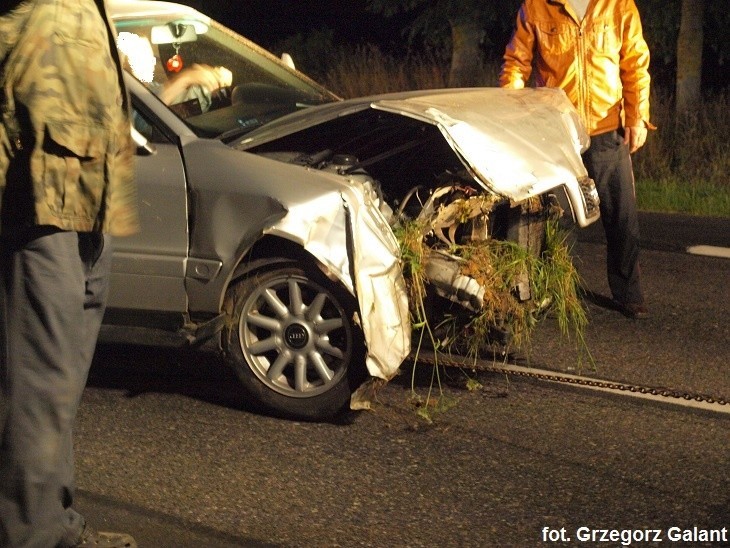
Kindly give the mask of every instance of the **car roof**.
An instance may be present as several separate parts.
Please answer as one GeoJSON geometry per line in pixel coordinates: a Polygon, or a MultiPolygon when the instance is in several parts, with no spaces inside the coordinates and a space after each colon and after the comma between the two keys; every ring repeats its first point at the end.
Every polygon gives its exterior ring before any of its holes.
{"type": "Polygon", "coordinates": [[[163,15],[177,17],[194,16],[198,19],[205,20],[209,18],[191,7],[175,3],[151,0],[107,0],[107,5],[108,11],[112,19],[122,19],[155,16],[163,15]]]}

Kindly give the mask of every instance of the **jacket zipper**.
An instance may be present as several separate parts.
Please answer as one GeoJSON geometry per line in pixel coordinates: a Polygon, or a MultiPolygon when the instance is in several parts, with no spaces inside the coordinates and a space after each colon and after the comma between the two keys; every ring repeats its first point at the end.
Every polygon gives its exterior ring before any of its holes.
{"type": "Polygon", "coordinates": [[[587,130],[590,131],[589,123],[588,92],[586,64],[586,51],[584,29],[585,17],[578,25],[577,31],[578,35],[578,72],[577,76],[579,84],[578,86],[580,110],[582,118],[587,130]]]}

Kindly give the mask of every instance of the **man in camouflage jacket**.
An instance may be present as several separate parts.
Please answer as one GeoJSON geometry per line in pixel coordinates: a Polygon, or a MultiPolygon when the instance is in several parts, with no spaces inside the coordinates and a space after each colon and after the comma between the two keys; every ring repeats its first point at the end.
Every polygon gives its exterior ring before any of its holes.
{"type": "Polygon", "coordinates": [[[111,235],[125,236],[138,230],[129,119],[129,101],[123,83],[113,29],[106,15],[104,0],[4,0],[0,10],[0,266],[0,546],[135,546],[130,536],[95,532],[71,507],[74,496],[72,430],[105,308],[111,262],[111,235]]]}

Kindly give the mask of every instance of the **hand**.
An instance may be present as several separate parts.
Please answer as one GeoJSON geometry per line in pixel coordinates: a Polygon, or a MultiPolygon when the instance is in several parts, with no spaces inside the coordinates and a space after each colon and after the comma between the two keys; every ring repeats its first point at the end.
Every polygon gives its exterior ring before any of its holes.
{"type": "Polygon", "coordinates": [[[186,88],[195,85],[199,85],[211,93],[223,87],[231,86],[232,80],[232,75],[231,71],[222,66],[214,67],[202,64],[194,64],[178,76],[185,82],[186,88]]]}
{"type": "Polygon", "coordinates": [[[630,153],[633,153],[643,146],[646,141],[648,131],[646,127],[642,126],[634,126],[624,128],[624,143],[628,145],[630,153]]]}
{"type": "Polygon", "coordinates": [[[160,95],[161,99],[167,104],[171,104],[174,102],[192,86],[199,86],[206,92],[210,94],[219,89],[232,85],[232,72],[226,68],[221,66],[215,67],[203,64],[194,64],[184,70],[172,79],[168,81],[160,95]]]}
{"type": "Polygon", "coordinates": [[[230,86],[232,82],[232,75],[231,71],[222,66],[214,67],[206,65],[194,64],[190,69],[189,79],[190,85],[200,85],[212,93],[218,89],[230,86]]]}

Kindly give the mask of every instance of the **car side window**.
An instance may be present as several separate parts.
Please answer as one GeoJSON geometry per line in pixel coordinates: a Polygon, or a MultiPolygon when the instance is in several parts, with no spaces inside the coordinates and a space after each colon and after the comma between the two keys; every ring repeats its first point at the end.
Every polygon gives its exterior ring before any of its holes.
{"type": "Polygon", "coordinates": [[[132,120],[134,128],[146,138],[149,142],[159,144],[166,143],[170,143],[170,141],[167,137],[152,120],[137,108],[133,108],[132,115],[132,120]]]}

